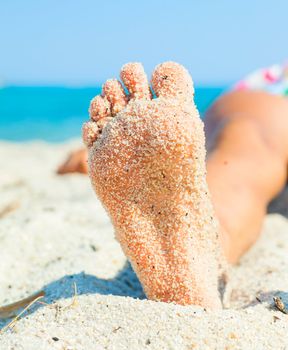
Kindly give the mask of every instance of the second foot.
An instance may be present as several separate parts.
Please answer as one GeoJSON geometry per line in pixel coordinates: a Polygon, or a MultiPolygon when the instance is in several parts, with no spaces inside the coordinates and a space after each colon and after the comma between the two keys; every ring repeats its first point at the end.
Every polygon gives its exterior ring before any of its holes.
{"type": "Polygon", "coordinates": [[[219,226],[214,214],[206,181],[205,153],[203,125],[193,101],[194,90],[192,80],[185,68],[173,62],[166,62],[156,67],[152,77],[152,87],[156,98],[152,98],[147,78],[141,65],[137,63],[126,64],[122,69],[121,76],[129,94],[125,93],[121,83],[116,80],[110,80],[104,85],[102,95],[92,100],[90,111],[91,120],[83,125],[83,139],[88,148],[89,159],[88,163],[89,173],[94,189],[108,212],[115,228],[116,236],[139,278],[146,294],[149,299],[186,305],[192,304],[214,309],[221,308],[218,287],[218,280],[221,272],[219,266],[222,259],[219,236],[219,226]]]}

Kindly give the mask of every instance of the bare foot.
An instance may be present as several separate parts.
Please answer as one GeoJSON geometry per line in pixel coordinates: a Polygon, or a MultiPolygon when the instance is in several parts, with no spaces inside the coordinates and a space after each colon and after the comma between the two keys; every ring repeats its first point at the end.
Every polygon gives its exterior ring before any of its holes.
{"type": "Polygon", "coordinates": [[[88,161],[89,173],[94,189],[108,212],[115,227],[116,236],[139,278],[149,299],[182,304],[194,304],[214,309],[221,308],[218,288],[220,245],[218,236],[219,228],[214,215],[206,182],[205,155],[203,125],[193,101],[194,90],[192,80],[188,72],[180,65],[173,62],[166,62],[156,67],[152,77],[152,87],[157,98],[152,99],[146,75],[141,65],[137,63],[126,64],[121,70],[121,77],[130,94],[126,96],[120,83],[116,80],[108,80],[103,88],[103,94],[92,100],[90,110],[91,120],[83,125],[83,139],[88,148],[89,157],[88,161]]]}
{"type": "Polygon", "coordinates": [[[67,159],[63,164],[61,164],[57,170],[57,174],[61,175],[69,173],[73,173],[78,172],[78,173],[87,174],[88,170],[87,159],[87,153],[86,149],[82,149],[75,151],[70,154],[67,159]]]}

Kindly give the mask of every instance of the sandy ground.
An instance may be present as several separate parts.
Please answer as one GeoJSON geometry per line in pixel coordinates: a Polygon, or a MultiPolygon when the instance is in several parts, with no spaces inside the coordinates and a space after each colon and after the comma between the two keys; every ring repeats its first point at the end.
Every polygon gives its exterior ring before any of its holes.
{"type": "MultiPolygon", "coordinates": [[[[224,297],[225,310],[218,312],[208,312],[198,307],[186,307],[149,301],[145,299],[140,285],[113,236],[113,230],[107,216],[93,193],[88,178],[82,175],[55,176],[56,165],[65,158],[68,151],[77,145],[78,141],[59,145],[51,145],[43,143],[17,144],[0,142],[0,306],[11,303],[42,289],[46,291],[45,304],[36,304],[11,328],[4,330],[0,335],[0,349],[7,350],[61,349],[65,350],[98,349],[239,349],[288,349],[288,316],[274,308],[273,296],[280,295],[284,300],[288,300],[288,222],[284,215],[274,214],[267,215],[261,238],[237,266],[232,268],[224,297]]],[[[285,195],[283,200],[274,203],[274,211],[280,211],[287,215],[285,195]]],[[[0,328],[6,326],[9,320],[0,320],[0,328]]]]}

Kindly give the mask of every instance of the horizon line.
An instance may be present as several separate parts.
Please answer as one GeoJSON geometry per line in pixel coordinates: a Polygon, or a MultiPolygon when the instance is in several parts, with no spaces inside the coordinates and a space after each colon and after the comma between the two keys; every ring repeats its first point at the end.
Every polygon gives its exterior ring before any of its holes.
{"type": "MultiPolygon", "coordinates": [[[[76,84],[58,83],[40,82],[38,83],[18,82],[16,83],[8,83],[0,84],[0,91],[1,89],[10,88],[55,88],[78,89],[101,88],[104,83],[103,82],[99,82],[82,84],[76,84]]],[[[219,88],[223,87],[232,86],[234,82],[194,82],[194,86],[197,88],[219,88]]]]}

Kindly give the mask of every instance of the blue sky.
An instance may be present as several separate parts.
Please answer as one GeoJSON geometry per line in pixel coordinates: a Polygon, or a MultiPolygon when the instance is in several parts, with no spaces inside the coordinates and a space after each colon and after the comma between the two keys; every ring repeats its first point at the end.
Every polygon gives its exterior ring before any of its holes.
{"type": "Polygon", "coordinates": [[[195,82],[199,84],[220,84],[234,81],[257,67],[283,61],[288,58],[287,31],[288,0],[244,0],[240,1],[226,0],[201,0],[195,1],[183,0],[135,1],[125,0],[104,1],[90,0],[0,0],[0,76],[7,84],[36,85],[94,85],[102,82],[107,78],[118,75],[119,67],[128,61],[142,61],[149,74],[155,65],[166,60],[175,60],[185,65],[191,72],[195,82]]]}

